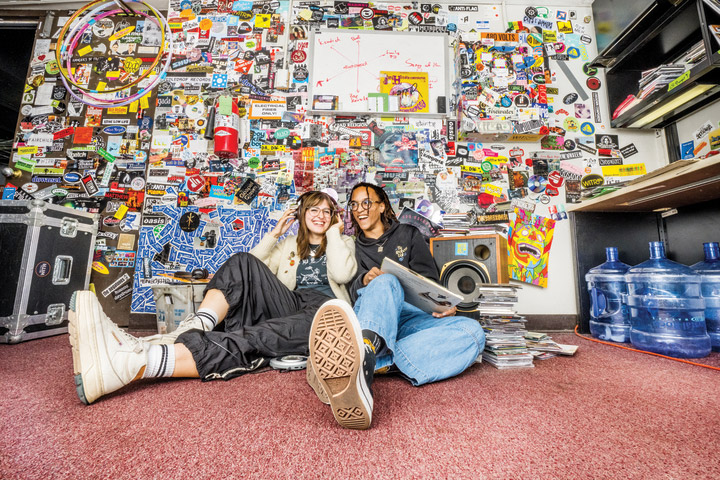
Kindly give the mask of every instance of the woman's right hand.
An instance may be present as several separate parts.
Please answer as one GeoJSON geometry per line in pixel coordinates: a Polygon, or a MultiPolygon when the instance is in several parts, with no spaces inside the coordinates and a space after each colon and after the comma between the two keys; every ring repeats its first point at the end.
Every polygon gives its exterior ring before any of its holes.
{"type": "Polygon", "coordinates": [[[298,209],[293,207],[286,210],[284,212],[271,232],[276,238],[280,238],[284,234],[285,234],[290,227],[296,221],[295,215],[298,209]]]}

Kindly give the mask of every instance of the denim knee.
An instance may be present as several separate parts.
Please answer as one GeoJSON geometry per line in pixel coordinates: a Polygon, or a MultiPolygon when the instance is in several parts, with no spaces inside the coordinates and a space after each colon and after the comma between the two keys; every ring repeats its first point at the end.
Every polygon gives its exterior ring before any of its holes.
{"type": "Polygon", "coordinates": [[[389,274],[383,274],[372,280],[366,289],[376,290],[374,289],[383,290],[389,289],[396,293],[403,292],[402,286],[396,276],[389,274]]]}
{"type": "Polygon", "coordinates": [[[485,334],[482,327],[478,321],[467,317],[455,316],[456,322],[454,325],[468,333],[476,342],[480,351],[484,350],[485,340],[485,334]]]}

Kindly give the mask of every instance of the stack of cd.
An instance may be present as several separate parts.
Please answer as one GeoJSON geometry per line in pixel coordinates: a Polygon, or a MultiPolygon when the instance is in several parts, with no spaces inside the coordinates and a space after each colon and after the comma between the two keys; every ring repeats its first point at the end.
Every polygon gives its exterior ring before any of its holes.
{"type": "Polygon", "coordinates": [[[518,300],[517,293],[519,286],[507,284],[485,284],[479,287],[478,308],[479,320],[485,332],[486,338],[485,349],[482,354],[483,359],[498,369],[521,368],[529,368],[534,367],[532,354],[528,351],[525,338],[526,331],[525,326],[526,321],[525,317],[517,314],[514,307],[518,300]]]}

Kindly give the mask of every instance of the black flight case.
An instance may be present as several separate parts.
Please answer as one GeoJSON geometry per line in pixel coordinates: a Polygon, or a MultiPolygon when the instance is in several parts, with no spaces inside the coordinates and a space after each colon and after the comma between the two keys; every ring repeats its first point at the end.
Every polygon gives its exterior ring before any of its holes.
{"type": "Polygon", "coordinates": [[[92,258],[98,226],[97,215],[36,200],[0,201],[0,343],[18,343],[23,341],[67,332],[69,302],[74,291],[88,288],[92,258]]]}

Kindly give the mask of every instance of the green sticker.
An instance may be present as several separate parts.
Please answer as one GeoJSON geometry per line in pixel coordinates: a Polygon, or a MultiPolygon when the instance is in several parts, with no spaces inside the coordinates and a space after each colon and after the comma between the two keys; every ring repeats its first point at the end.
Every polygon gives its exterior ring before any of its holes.
{"type": "Polygon", "coordinates": [[[251,157],[248,162],[249,167],[253,169],[257,169],[260,165],[260,159],[257,157],[251,157]]]}
{"type": "Polygon", "coordinates": [[[277,130],[276,130],[274,134],[274,137],[279,140],[287,138],[290,134],[290,130],[286,128],[281,128],[277,130]]]}
{"type": "Polygon", "coordinates": [[[481,164],[481,170],[484,172],[488,172],[492,170],[493,169],[493,165],[491,162],[487,161],[483,161],[481,164]]]}
{"type": "Polygon", "coordinates": [[[690,78],[690,72],[689,70],[684,73],[668,84],[668,91],[672,90],[686,81],[690,78]]]}
{"type": "Polygon", "coordinates": [[[232,98],[228,96],[220,96],[218,99],[219,111],[218,113],[222,115],[232,115],[232,98]]]}

